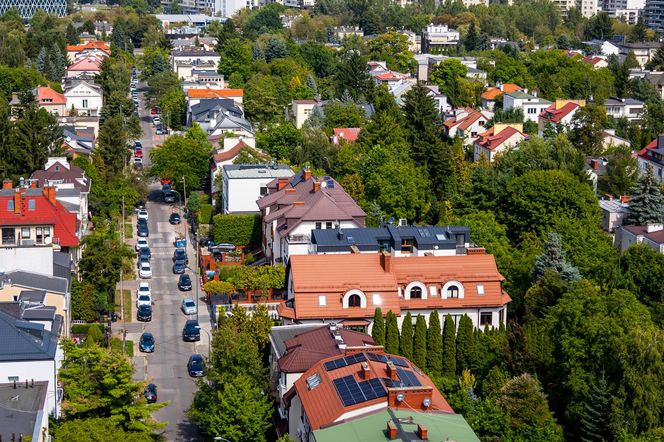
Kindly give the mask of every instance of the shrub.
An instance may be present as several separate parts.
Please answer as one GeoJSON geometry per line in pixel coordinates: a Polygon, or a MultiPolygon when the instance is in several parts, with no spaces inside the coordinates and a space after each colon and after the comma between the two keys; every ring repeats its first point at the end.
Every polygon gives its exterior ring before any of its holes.
{"type": "Polygon", "coordinates": [[[199,224],[210,224],[212,221],[212,216],[213,208],[211,204],[201,204],[199,215],[199,224]]]}
{"type": "Polygon", "coordinates": [[[89,328],[97,328],[102,337],[104,333],[104,325],[99,323],[94,323],[92,324],[76,324],[72,325],[71,329],[71,333],[77,335],[89,334],[89,328]]]}
{"type": "Polygon", "coordinates": [[[259,245],[261,240],[261,217],[258,215],[238,215],[218,214],[213,217],[213,240],[217,243],[228,243],[245,246],[252,245],[259,245]]]}

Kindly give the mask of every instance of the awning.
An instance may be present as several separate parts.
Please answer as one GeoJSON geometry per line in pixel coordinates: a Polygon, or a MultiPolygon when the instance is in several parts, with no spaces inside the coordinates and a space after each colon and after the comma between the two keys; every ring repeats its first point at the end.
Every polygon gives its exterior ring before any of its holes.
{"type": "Polygon", "coordinates": [[[341,323],[342,325],[347,327],[352,326],[356,327],[357,326],[367,326],[369,325],[369,321],[365,320],[343,320],[341,323]]]}

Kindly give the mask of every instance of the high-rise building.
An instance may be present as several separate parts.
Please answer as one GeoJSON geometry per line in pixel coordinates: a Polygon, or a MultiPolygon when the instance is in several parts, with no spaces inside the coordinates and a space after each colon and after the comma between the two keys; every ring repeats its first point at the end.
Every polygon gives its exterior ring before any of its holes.
{"type": "Polygon", "coordinates": [[[598,6],[598,0],[553,0],[553,3],[558,6],[563,16],[566,16],[568,10],[574,7],[578,9],[582,14],[583,16],[587,18],[591,17],[597,13],[599,9],[598,6]]]}
{"type": "Polygon", "coordinates": [[[629,24],[636,24],[638,18],[643,12],[646,5],[646,0],[604,0],[602,7],[602,10],[608,13],[610,17],[623,20],[629,24]]]}
{"type": "Polygon", "coordinates": [[[645,9],[644,11],[645,21],[648,26],[656,31],[661,34],[664,33],[664,0],[646,0],[645,9]]]}
{"type": "Polygon", "coordinates": [[[40,9],[47,13],[59,16],[63,16],[66,15],[67,9],[67,0],[0,0],[0,17],[13,8],[17,9],[22,19],[28,20],[40,9]]]}

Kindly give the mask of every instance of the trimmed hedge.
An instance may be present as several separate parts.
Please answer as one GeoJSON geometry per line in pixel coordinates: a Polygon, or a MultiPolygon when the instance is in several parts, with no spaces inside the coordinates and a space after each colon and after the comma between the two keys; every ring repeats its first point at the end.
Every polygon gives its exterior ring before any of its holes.
{"type": "Polygon", "coordinates": [[[71,328],[71,334],[83,334],[88,335],[89,329],[94,327],[98,328],[103,337],[104,331],[104,324],[96,323],[91,323],[87,324],[73,324],[71,328]]]}
{"type": "Polygon", "coordinates": [[[260,245],[261,239],[261,219],[260,215],[242,215],[218,214],[213,217],[213,227],[212,232],[214,243],[230,243],[239,246],[243,246],[260,245]]]}
{"type": "Polygon", "coordinates": [[[212,218],[213,206],[210,204],[201,204],[200,208],[199,217],[199,224],[209,224],[212,222],[212,218]]]}

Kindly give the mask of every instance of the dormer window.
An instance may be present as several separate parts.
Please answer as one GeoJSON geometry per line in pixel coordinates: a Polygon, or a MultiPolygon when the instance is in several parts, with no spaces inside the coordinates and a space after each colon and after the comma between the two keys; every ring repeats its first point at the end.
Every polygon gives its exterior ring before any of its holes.
{"type": "Polygon", "coordinates": [[[357,294],[352,294],[348,299],[348,307],[351,308],[357,307],[361,307],[361,297],[357,294]]]}
{"type": "Polygon", "coordinates": [[[459,296],[459,287],[455,285],[452,285],[447,288],[447,298],[458,298],[459,296]]]}
{"type": "Polygon", "coordinates": [[[14,211],[15,206],[14,205],[14,201],[15,200],[11,199],[7,201],[7,211],[14,211]]]}
{"type": "Polygon", "coordinates": [[[410,298],[413,299],[421,299],[422,297],[422,288],[418,286],[417,286],[410,288],[410,298]]]}

